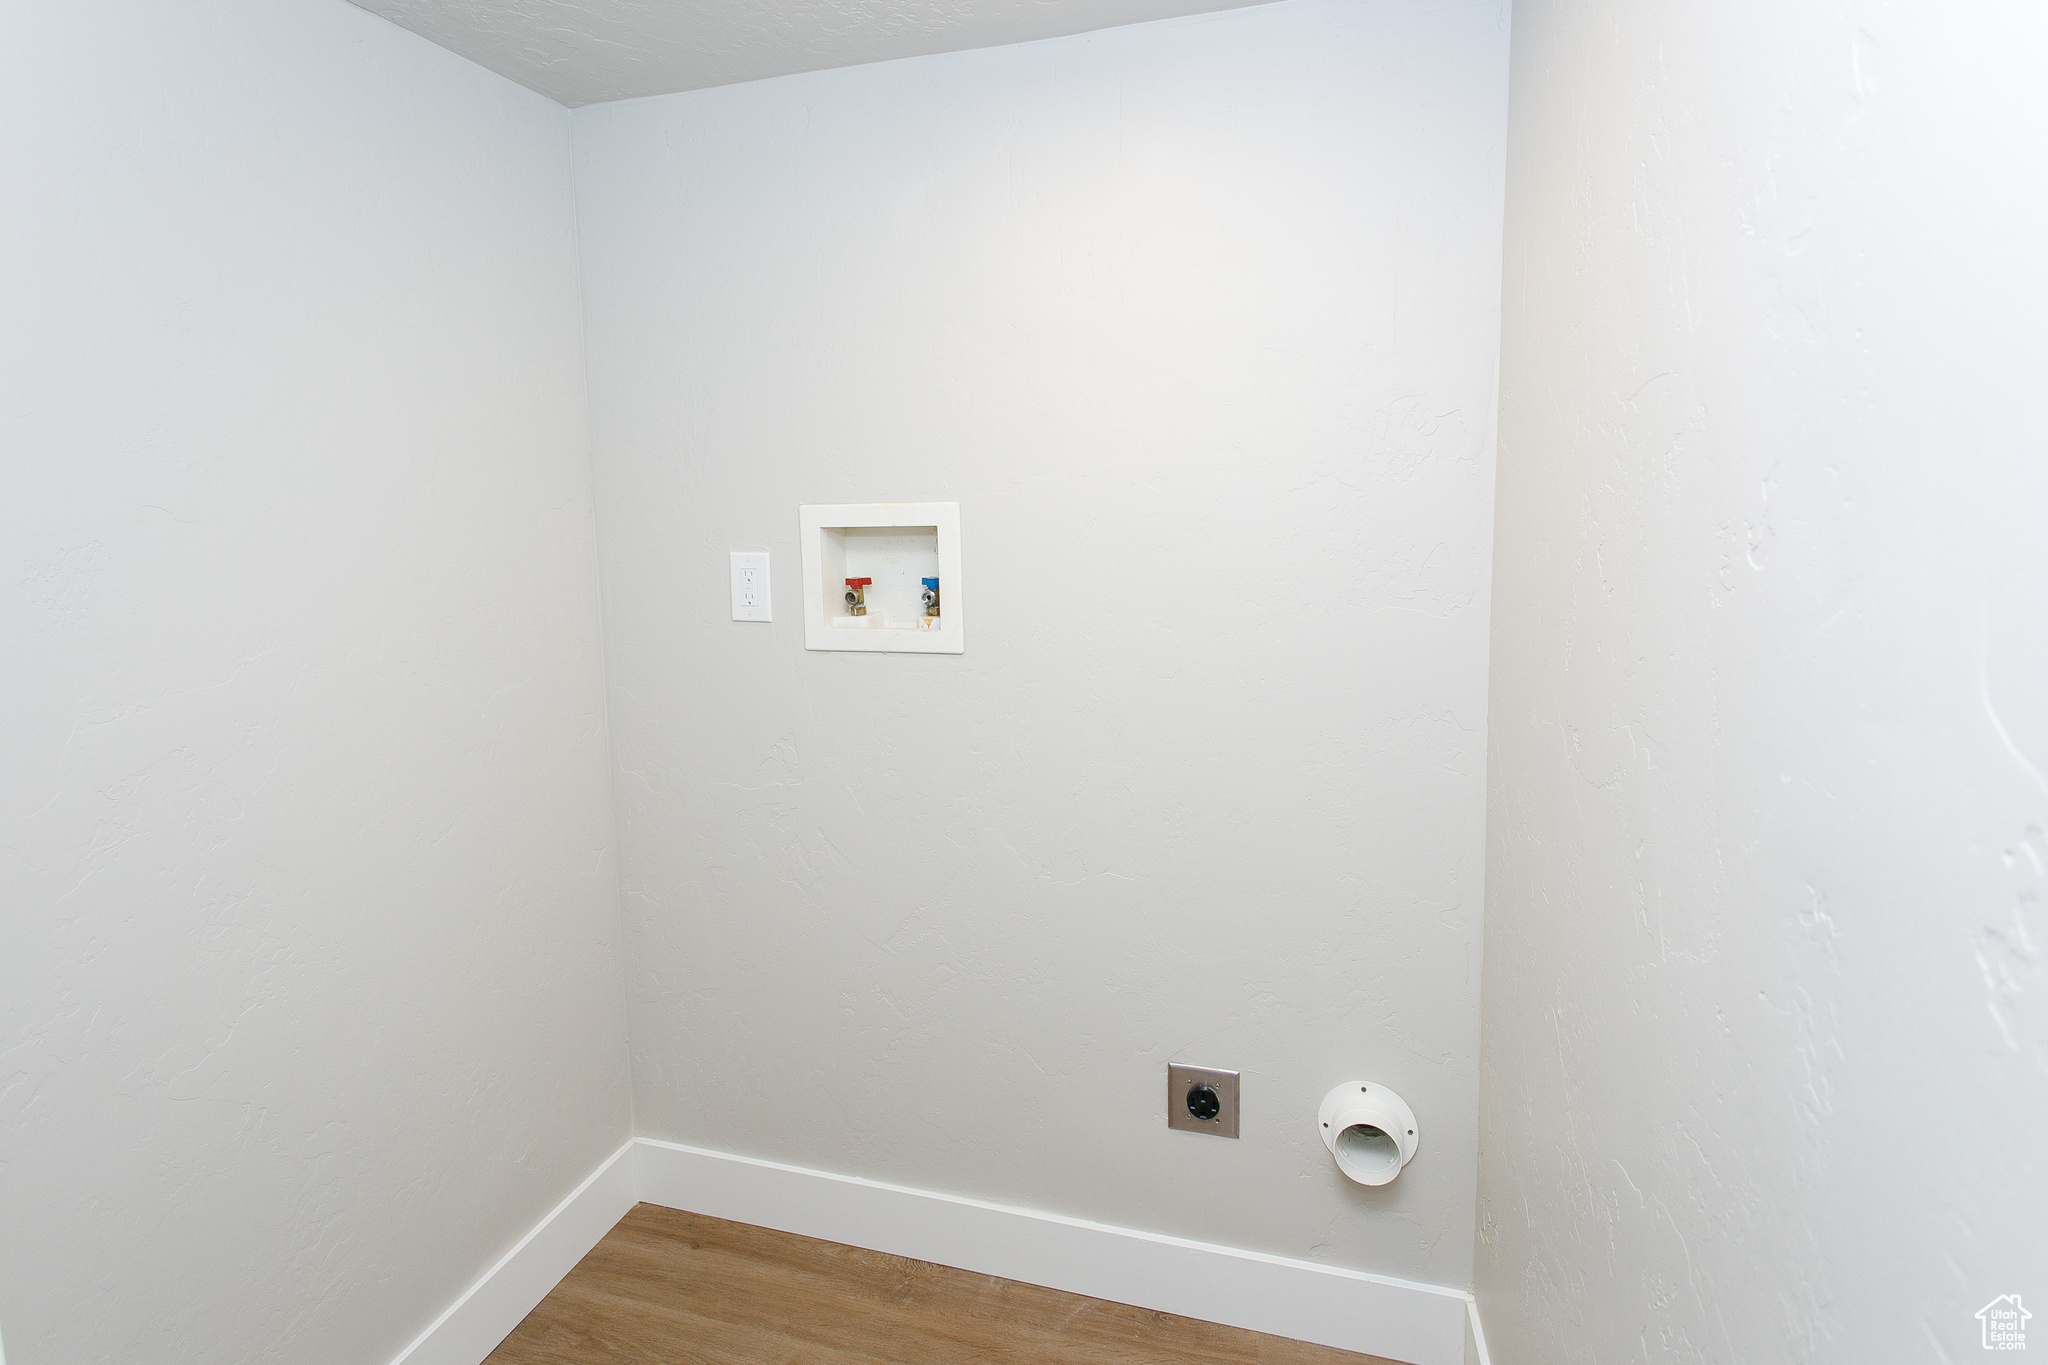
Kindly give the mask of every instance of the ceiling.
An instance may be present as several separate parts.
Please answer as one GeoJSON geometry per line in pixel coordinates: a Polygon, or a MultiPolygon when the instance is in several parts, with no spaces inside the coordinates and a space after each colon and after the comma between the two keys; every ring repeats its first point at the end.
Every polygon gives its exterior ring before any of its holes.
{"type": "Polygon", "coordinates": [[[1181,15],[1241,7],[1249,0],[352,0],[358,5],[570,107],[924,54],[1001,45],[1181,15]]]}

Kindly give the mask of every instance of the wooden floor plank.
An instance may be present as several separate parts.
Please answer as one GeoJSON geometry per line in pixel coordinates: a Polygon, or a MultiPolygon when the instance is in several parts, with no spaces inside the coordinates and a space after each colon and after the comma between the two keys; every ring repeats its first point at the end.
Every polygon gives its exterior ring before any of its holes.
{"type": "Polygon", "coordinates": [[[489,1357],[485,1365],[1280,1365],[1387,1365],[1374,1358],[903,1258],[640,1203],[614,1228],[489,1357]]]}

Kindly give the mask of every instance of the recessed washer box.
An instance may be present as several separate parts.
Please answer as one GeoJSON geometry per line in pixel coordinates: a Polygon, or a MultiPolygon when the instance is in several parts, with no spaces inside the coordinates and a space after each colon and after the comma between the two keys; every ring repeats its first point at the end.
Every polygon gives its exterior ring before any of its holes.
{"type": "Polygon", "coordinates": [[[964,652],[965,596],[962,585],[959,504],[914,502],[800,506],[806,647],[812,650],[958,654],[964,652]],[[848,601],[849,581],[858,585],[865,613],[857,613],[848,601]],[[928,580],[936,580],[937,614],[932,615],[926,599],[928,580]]]}

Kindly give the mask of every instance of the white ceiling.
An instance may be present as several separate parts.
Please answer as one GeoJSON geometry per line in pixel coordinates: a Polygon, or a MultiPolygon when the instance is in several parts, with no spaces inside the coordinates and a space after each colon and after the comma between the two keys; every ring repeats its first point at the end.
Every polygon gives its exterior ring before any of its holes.
{"type": "Polygon", "coordinates": [[[358,5],[571,107],[923,54],[1008,44],[1175,16],[1241,7],[1250,0],[352,0],[358,5]]]}

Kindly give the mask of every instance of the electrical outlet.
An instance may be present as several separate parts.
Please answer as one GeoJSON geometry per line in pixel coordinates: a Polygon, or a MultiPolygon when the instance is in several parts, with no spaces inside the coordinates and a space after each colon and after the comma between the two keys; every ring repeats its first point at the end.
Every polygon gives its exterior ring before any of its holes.
{"type": "Polygon", "coordinates": [[[1169,1128],[1231,1138],[1239,1137],[1239,1072],[1169,1064],[1167,1118],[1169,1128]]]}
{"type": "Polygon", "coordinates": [[[769,555],[764,552],[731,552],[731,586],[732,620],[767,622],[772,620],[769,584],[769,555]]]}

